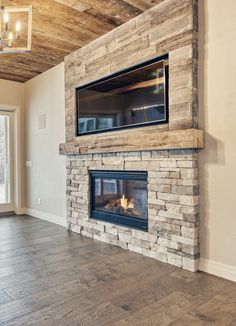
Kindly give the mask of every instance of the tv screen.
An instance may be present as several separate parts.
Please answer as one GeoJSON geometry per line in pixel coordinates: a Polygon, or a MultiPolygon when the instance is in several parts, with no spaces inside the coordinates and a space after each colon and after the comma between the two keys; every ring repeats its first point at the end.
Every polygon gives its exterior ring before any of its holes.
{"type": "Polygon", "coordinates": [[[155,123],[163,123],[167,122],[168,116],[168,57],[166,56],[161,58],[150,61],[120,72],[87,85],[78,88],[77,91],[77,131],[77,135],[81,135],[108,131],[137,126],[142,126],[155,123]]]}

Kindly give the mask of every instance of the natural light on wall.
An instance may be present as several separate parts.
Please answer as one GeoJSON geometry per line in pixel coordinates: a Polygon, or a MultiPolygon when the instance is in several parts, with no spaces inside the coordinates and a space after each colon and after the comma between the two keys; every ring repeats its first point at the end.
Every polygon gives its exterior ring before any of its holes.
{"type": "Polygon", "coordinates": [[[0,0],[0,53],[5,53],[30,52],[32,47],[32,6],[25,6],[21,7],[15,6],[4,6],[0,0]]]}
{"type": "Polygon", "coordinates": [[[9,146],[9,117],[6,115],[1,115],[0,113],[0,205],[9,203],[10,199],[10,165],[9,146]]]}

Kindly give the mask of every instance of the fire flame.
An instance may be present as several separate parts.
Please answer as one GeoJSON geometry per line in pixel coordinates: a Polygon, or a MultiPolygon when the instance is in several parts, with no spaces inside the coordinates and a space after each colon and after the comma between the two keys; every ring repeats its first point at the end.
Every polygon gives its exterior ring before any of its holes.
{"type": "Polygon", "coordinates": [[[130,201],[123,195],[121,199],[120,198],[120,203],[121,207],[125,210],[130,209],[128,208],[133,209],[134,207],[134,203],[131,201],[130,201]]]}

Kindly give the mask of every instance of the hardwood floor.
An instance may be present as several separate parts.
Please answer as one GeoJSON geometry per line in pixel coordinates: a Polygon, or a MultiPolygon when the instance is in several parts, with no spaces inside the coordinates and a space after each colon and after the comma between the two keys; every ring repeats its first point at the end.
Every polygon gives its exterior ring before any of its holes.
{"type": "Polygon", "coordinates": [[[0,217],[0,325],[64,325],[128,326],[135,325],[170,325],[174,326],[195,325],[236,325],[236,284],[204,273],[191,273],[121,249],[68,232],[65,228],[46,222],[26,216],[18,217],[0,217]]]}

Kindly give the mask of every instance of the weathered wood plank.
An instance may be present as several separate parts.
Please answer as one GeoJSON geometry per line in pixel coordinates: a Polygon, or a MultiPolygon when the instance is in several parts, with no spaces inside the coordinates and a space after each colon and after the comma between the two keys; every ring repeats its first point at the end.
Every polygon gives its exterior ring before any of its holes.
{"type": "Polygon", "coordinates": [[[102,0],[97,1],[91,0],[85,0],[81,1],[75,0],[64,1],[64,0],[51,1],[43,0],[39,1],[35,0],[5,0],[4,5],[32,5],[33,9],[33,28],[32,53],[24,54],[17,56],[9,54],[1,54],[0,60],[3,59],[1,62],[0,78],[24,82],[62,62],[65,56],[80,48],[140,14],[144,11],[154,6],[158,1],[149,1],[145,4],[143,0],[136,1],[110,0],[106,1],[102,0]],[[5,69],[10,66],[10,71],[5,69]]]}
{"type": "MultiPolygon", "coordinates": [[[[33,262],[25,260],[24,265],[25,272],[20,272],[16,264],[11,266],[15,273],[0,279],[0,325],[14,325],[18,326],[33,325],[103,325],[129,326],[140,325],[198,325],[209,324],[231,326],[235,325],[236,316],[235,303],[236,286],[232,282],[202,273],[191,273],[166,264],[161,263],[143,256],[71,233],[68,234],[64,228],[34,218],[13,216],[6,218],[0,218],[0,227],[1,235],[8,232],[10,237],[5,239],[8,246],[11,239],[14,249],[16,244],[15,236],[21,231],[26,240],[17,242],[18,248],[15,252],[18,261],[25,249],[25,253],[34,252],[33,262]],[[33,244],[32,239],[27,237],[31,233],[37,233],[37,239],[42,241],[42,250],[46,244],[52,249],[44,250],[44,259],[41,250],[33,244]],[[75,255],[65,257],[64,252],[56,249],[59,235],[65,248],[71,248],[75,255]],[[49,230],[51,234],[51,242],[44,236],[49,230]],[[61,260],[54,263],[54,258],[61,254],[61,260]],[[44,261],[48,261],[47,265],[38,263],[44,261]],[[28,251],[31,246],[33,251],[28,251]]],[[[1,237],[1,246],[5,241],[1,237]]]]}
{"type": "Polygon", "coordinates": [[[0,288],[0,305],[4,303],[7,303],[12,301],[12,298],[8,295],[5,293],[5,291],[0,288]]]}
{"type": "Polygon", "coordinates": [[[62,144],[60,146],[60,154],[64,155],[71,154],[84,154],[112,152],[119,152],[149,150],[178,149],[197,149],[204,148],[204,131],[197,129],[187,129],[185,130],[162,131],[150,130],[130,133],[120,133],[105,135],[94,135],[78,137],[77,142],[62,144]]]}

